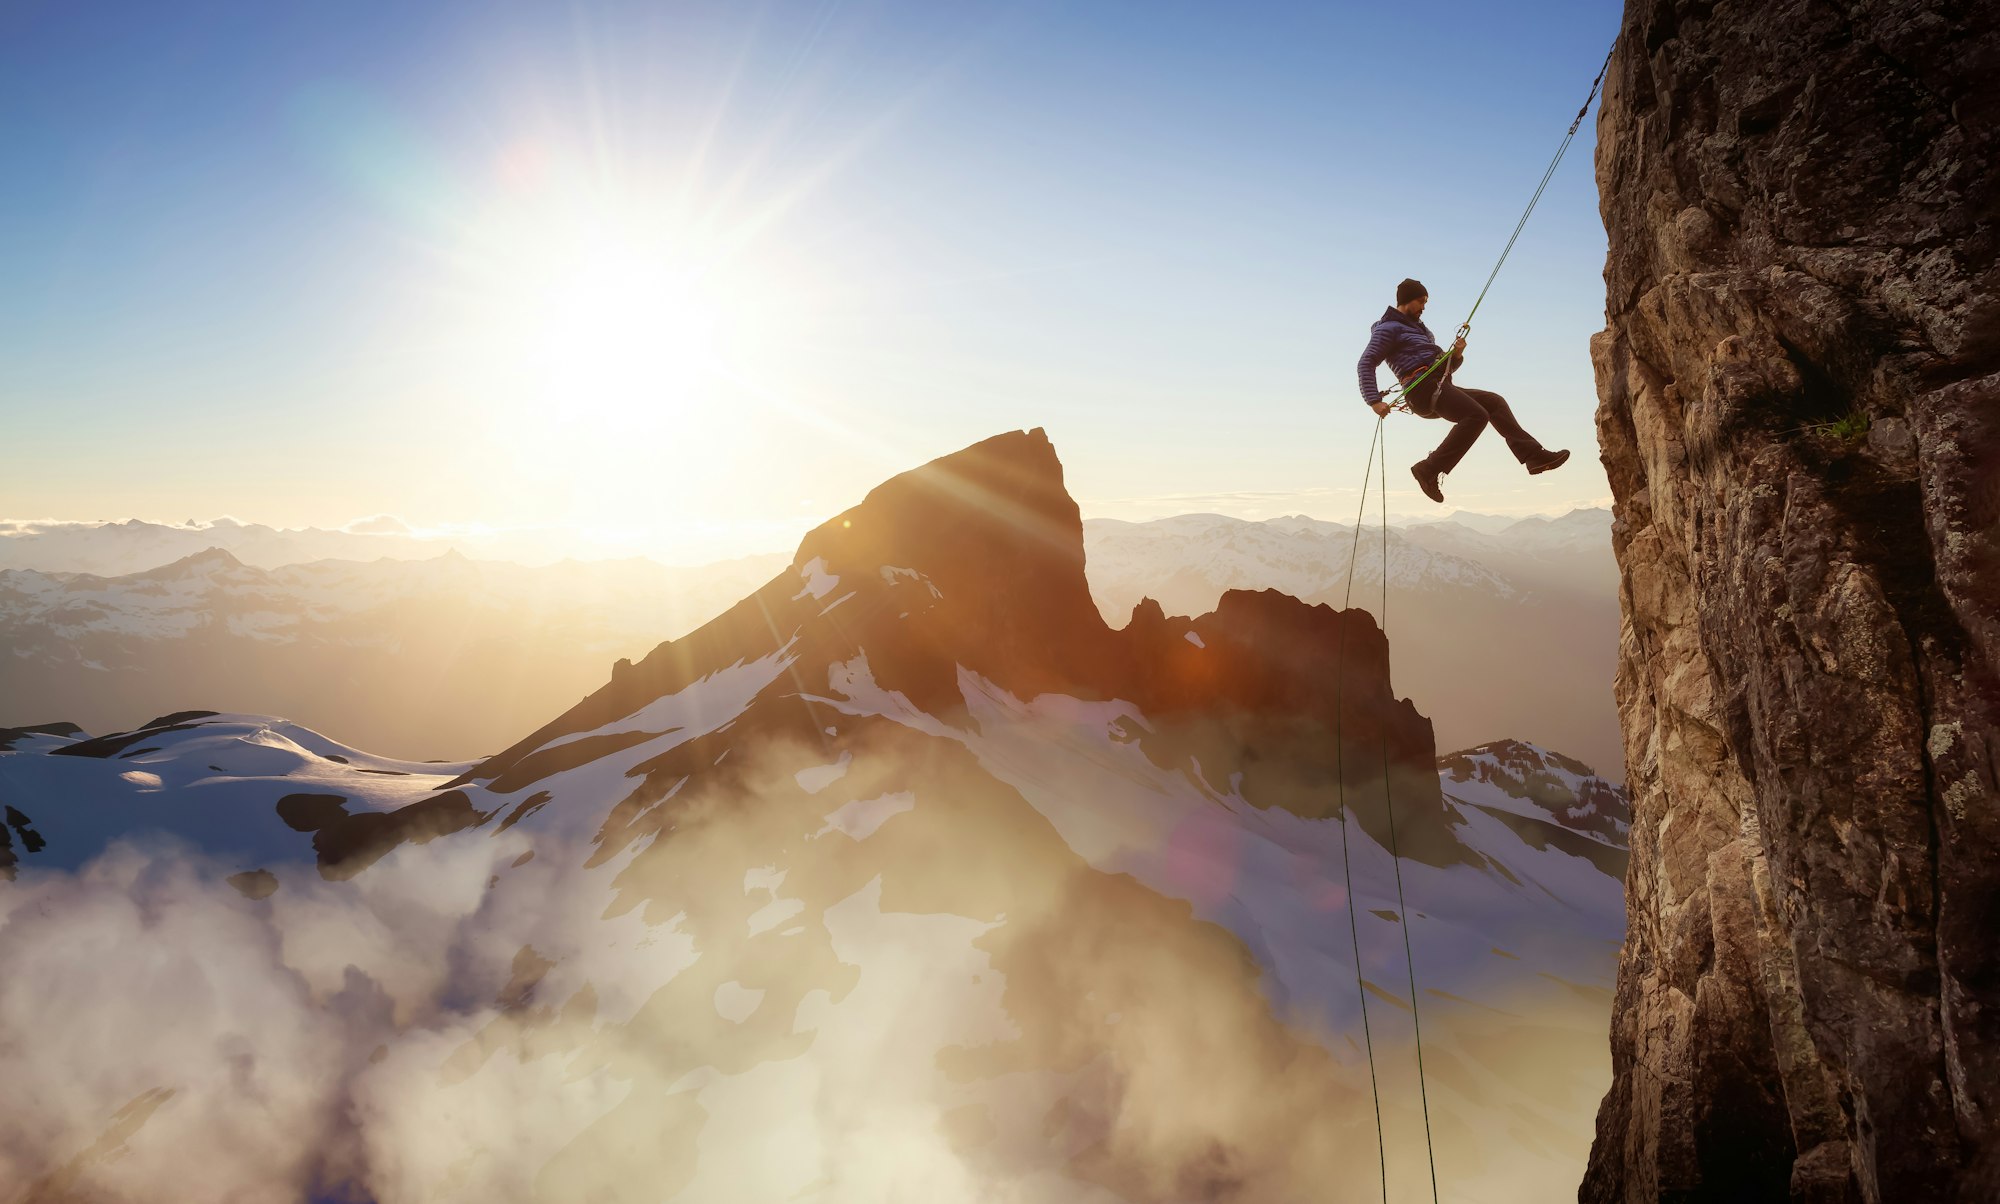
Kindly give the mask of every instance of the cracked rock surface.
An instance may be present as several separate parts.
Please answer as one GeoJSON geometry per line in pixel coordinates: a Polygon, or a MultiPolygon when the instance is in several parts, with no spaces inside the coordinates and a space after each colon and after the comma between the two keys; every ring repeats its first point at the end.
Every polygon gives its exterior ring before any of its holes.
{"type": "Polygon", "coordinates": [[[1602,457],[1613,485],[1623,618],[1617,681],[1632,807],[1629,921],[1611,1033],[1615,1069],[1580,1198],[1588,1202],[2000,1200],[2000,403],[2000,4],[1628,1],[1598,123],[1597,175],[1609,243],[1606,329],[1592,340],[1602,457]]]}

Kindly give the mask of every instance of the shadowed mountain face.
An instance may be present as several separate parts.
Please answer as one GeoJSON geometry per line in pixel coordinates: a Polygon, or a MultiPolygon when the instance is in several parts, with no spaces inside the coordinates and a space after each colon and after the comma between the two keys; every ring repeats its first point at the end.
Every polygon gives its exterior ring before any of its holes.
{"type": "Polygon", "coordinates": [[[1126,628],[1114,631],[1101,619],[1085,581],[1082,524],[1051,444],[1039,431],[998,437],[894,479],[807,536],[797,556],[798,574],[786,574],[683,640],[663,645],[637,665],[619,665],[607,686],[467,776],[467,781],[533,782],[588,751],[549,756],[548,745],[628,715],[744,660],[780,657],[800,683],[793,737],[818,741],[822,707],[814,692],[826,666],[861,664],[876,688],[946,721],[963,715],[961,674],[973,675],[1019,699],[1054,693],[1086,701],[1124,700],[1149,719],[1154,729],[1134,737],[1155,763],[1167,769],[1194,768],[1214,790],[1241,788],[1247,801],[1316,817],[1333,813],[1342,772],[1362,823],[1387,842],[1382,786],[1385,750],[1409,844],[1431,856],[1453,856],[1436,782],[1430,724],[1408,703],[1389,696],[1388,645],[1367,613],[1308,606],[1275,591],[1226,593],[1215,611],[1197,620],[1165,617],[1156,603],[1141,603],[1126,628]]]}
{"type": "Polygon", "coordinates": [[[0,1020],[11,1030],[114,1033],[102,1048],[0,1049],[0,1076],[64,1107],[0,1107],[0,1153],[12,1178],[134,1200],[168,1176],[196,1198],[350,1192],[384,1202],[451,1198],[1040,1201],[1377,1199],[1375,1117],[1360,1009],[1367,1000],[1393,1194],[1427,1183],[1410,1007],[1420,1004],[1441,1181],[1496,1201],[1542,1201],[1576,1179],[1605,1070],[1600,1033],[1621,922],[1607,844],[1521,814],[1485,781],[1442,792],[1428,721],[1388,692],[1388,647],[1369,617],[1241,591],[1192,621],[1143,603],[1122,630],[1104,624],[1083,581],[1082,531],[1048,441],[1030,431],[998,437],[893,480],[806,538],[791,569],[707,626],[650,654],[532,735],[479,764],[393,762],[257,716],[181,713],[111,738],[54,728],[1,736],[0,796],[38,837],[0,896],[0,958],[35,972],[0,979],[0,1020]],[[90,954],[139,946],[171,952],[158,960],[90,954]]]}
{"type": "Polygon", "coordinates": [[[1598,764],[1616,777],[1622,770],[1622,747],[1612,689],[1618,637],[1617,568],[1612,556],[1609,511],[1579,509],[1557,520],[1521,519],[1483,532],[1453,520],[1392,529],[1386,547],[1373,529],[1356,545],[1353,527],[1297,516],[1254,522],[1214,515],[1185,515],[1142,523],[1097,519],[1084,524],[1091,585],[1103,613],[1120,621],[1141,598],[1152,597],[1170,614],[1204,614],[1229,590],[1275,588],[1307,602],[1366,609],[1382,622],[1384,559],[1389,577],[1387,630],[1397,649],[1395,685],[1425,710],[1447,747],[1486,739],[1506,729],[1598,764]]]}

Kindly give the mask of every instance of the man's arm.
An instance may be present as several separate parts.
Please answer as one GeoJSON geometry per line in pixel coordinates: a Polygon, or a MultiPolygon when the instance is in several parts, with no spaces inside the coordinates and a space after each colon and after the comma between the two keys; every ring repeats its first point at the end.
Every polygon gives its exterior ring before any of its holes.
{"type": "Polygon", "coordinates": [[[1387,356],[1389,333],[1379,327],[1374,329],[1358,363],[1358,376],[1361,395],[1366,403],[1372,407],[1380,403],[1381,399],[1375,371],[1387,356]]]}

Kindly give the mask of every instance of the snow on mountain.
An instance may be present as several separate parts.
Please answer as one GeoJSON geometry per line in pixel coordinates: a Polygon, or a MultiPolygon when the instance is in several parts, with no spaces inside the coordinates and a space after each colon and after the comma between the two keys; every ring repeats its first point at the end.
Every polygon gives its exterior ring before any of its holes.
{"type": "Polygon", "coordinates": [[[254,605],[281,612],[290,631],[270,633],[272,638],[292,643],[302,637],[300,626],[350,618],[406,598],[447,595],[462,606],[523,610],[539,603],[567,611],[582,610],[608,630],[657,636],[660,626],[691,627],[768,577],[782,562],[782,557],[752,557],[695,570],[672,569],[647,560],[572,562],[537,568],[502,562],[473,561],[451,551],[426,560],[320,561],[268,570],[250,567],[222,548],[211,548],[172,563],[122,577],[0,569],[0,622],[41,624],[63,639],[98,634],[172,636],[200,627],[206,616],[241,617],[254,605]]]}
{"type": "Polygon", "coordinates": [[[1426,512],[1416,515],[1392,515],[1392,525],[1406,527],[1413,529],[1445,522],[1454,523],[1466,529],[1486,534],[1498,533],[1522,520],[1520,516],[1494,515],[1462,510],[1453,510],[1440,516],[1433,512],[1426,512]]]}
{"type": "Polygon", "coordinates": [[[285,529],[226,518],[176,525],[133,519],[115,522],[0,522],[0,568],[29,568],[51,573],[88,573],[107,576],[131,575],[219,548],[244,561],[265,567],[334,557],[369,558],[384,556],[431,558],[446,549],[396,531],[353,532],[312,528],[285,529]]]}
{"type": "Polygon", "coordinates": [[[807,537],[789,569],[697,631],[618,666],[595,692],[489,759],[453,767],[372,760],[282,721],[183,713],[111,738],[58,730],[0,732],[0,801],[17,846],[14,884],[0,887],[0,1016],[13,1031],[101,1036],[0,1046],[0,1169],[121,1199],[168,1180],[191,1198],[361,1195],[378,1201],[519,1196],[706,1201],[1376,1199],[1375,1079],[1394,1198],[1414,1198],[1427,1180],[1410,1008],[1421,1005],[1429,1103],[1445,1195],[1509,1203],[1572,1191],[1609,1067],[1601,1038],[1623,918],[1612,833],[1571,831],[1547,783],[1589,794],[1590,781],[1552,753],[1492,745],[1440,770],[1428,720],[1389,688],[1390,645],[1368,615],[1237,590],[1192,620],[1140,605],[1121,629],[1102,621],[1084,576],[1084,530],[1045,437],[1005,435],[891,480],[807,537]]]}
{"type": "Polygon", "coordinates": [[[1509,823],[1525,839],[1557,839],[1572,834],[1618,852],[1609,857],[1570,841],[1565,848],[1600,861],[1607,871],[1622,879],[1631,823],[1629,800],[1624,790],[1594,773],[1587,765],[1561,754],[1520,741],[1500,740],[1439,758],[1443,792],[1453,803],[1560,829],[1559,834],[1509,823]]]}
{"type": "Polygon", "coordinates": [[[1411,541],[1438,554],[1460,557],[1496,568],[1524,591],[1570,591],[1616,604],[1617,568],[1611,545],[1611,514],[1607,508],[1577,509],[1557,518],[1533,517],[1519,519],[1497,530],[1475,528],[1451,520],[1411,528],[1406,532],[1411,541]]]}
{"type": "MultiPolygon", "coordinates": [[[[135,731],[92,738],[81,732],[0,728],[0,801],[27,800],[38,842],[28,864],[76,869],[115,839],[138,832],[161,833],[189,842],[218,857],[242,859],[248,865],[300,856],[305,842],[285,821],[272,787],[282,784],[282,794],[336,797],[364,812],[391,813],[421,802],[471,763],[413,763],[364,753],[296,724],[269,717],[187,712],[156,718],[135,731]]],[[[0,870],[8,855],[0,846],[0,870]]]]}

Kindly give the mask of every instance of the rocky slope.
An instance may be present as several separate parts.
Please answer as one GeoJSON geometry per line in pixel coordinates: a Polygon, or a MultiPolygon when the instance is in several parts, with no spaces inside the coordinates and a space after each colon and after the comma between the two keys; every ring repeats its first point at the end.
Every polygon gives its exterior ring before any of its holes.
{"type": "Polygon", "coordinates": [[[1897,1200],[2000,1199],[2000,963],[1992,943],[2000,920],[2000,392],[2000,173],[1995,170],[2000,121],[2000,9],[1990,4],[1629,1],[1599,120],[1598,177],[1609,240],[1607,329],[1593,340],[1603,458],[1613,486],[1624,611],[1618,683],[1633,813],[1629,916],[1612,1036],[1617,1081],[1603,1103],[1584,1201],[1897,1200]]]}

